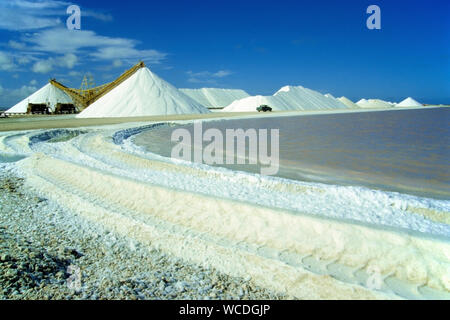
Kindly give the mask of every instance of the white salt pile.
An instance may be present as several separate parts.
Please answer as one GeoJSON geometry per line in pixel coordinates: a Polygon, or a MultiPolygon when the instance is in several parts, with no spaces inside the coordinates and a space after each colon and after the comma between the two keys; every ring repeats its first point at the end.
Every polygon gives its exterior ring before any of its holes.
{"type": "Polygon", "coordinates": [[[361,99],[357,102],[355,103],[358,105],[362,104],[366,104],[369,102],[365,99],[363,98],[361,99]]]}
{"type": "Polygon", "coordinates": [[[408,107],[423,106],[423,105],[412,98],[410,97],[408,97],[401,102],[395,105],[397,107],[408,107]]]}
{"type": "Polygon", "coordinates": [[[111,91],[97,100],[76,117],[81,118],[123,117],[179,114],[208,113],[209,110],[153,73],[147,68],[141,68],[134,74],[111,91]]]}
{"type": "Polygon", "coordinates": [[[71,97],[61,90],[55,87],[49,83],[28,97],[24,99],[6,111],[6,113],[27,113],[28,103],[39,104],[48,104],[51,110],[54,111],[57,103],[73,103],[71,97]]]}
{"type": "Polygon", "coordinates": [[[344,96],[339,98],[338,99],[338,100],[350,108],[356,109],[360,108],[360,107],[349,99],[344,96]]]}
{"type": "Polygon", "coordinates": [[[332,96],[325,96],[316,91],[300,86],[285,86],[278,91],[274,96],[280,98],[285,101],[289,105],[295,105],[297,110],[304,110],[327,109],[339,109],[346,108],[346,106],[332,96]]]}
{"type": "Polygon", "coordinates": [[[235,112],[255,111],[257,107],[263,104],[269,105],[274,111],[289,110],[308,110],[331,109],[341,109],[348,108],[347,106],[338,100],[330,96],[323,95],[318,92],[299,86],[284,86],[272,96],[252,96],[235,101],[225,108],[224,111],[235,112]]]}
{"type": "Polygon", "coordinates": [[[184,93],[199,103],[206,107],[211,108],[223,108],[227,106],[236,100],[245,98],[250,96],[249,94],[243,90],[237,89],[231,89],[209,88],[203,88],[199,89],[179,89],[184,93]]]}
{"type": "Polygon", "coordinates": [[[230,112],[247,112],[256,111],[256,108],[262,105],[269,105],[274,110],[289,110],[289,106],[279,99],[275,97],[271,96],[264,96],[259,95],[255,96],[251,96],[243,99],[237,100],[232,103],[223,109],[223,111],[230,112]]]}
{"type": "Polygon", "coordinates": [[[389,102],[378,99],[371,99],[365,100],[367,99],[360,99],[356,104],[361,108],[390,108],[394,106],[394,104],[389,102]]]}

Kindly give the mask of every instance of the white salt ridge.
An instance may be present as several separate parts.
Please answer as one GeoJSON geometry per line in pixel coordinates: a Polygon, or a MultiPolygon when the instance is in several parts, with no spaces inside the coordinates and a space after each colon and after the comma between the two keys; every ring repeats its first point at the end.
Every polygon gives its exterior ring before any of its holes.
{"type": "Polygon", "coordinates": [[[27,113],[28,103],[41,104],[49,104],[51,111],[54,111],[57,103],[73,103],[71,97],[61,90],[48,83],[48,84],[43,87],[28,97],[24,99],[6,111],[6,113],[27,113]]]}
{"type": "Polygon", "coordinates": [[[361,108],[390,108],[394,106],[394,104],[390,102],[384,101],[380,99],[371,99],[365,100],[367,99],[360,99],[356,104],[361,108]]]}
{"type": "Polygon", "coordinates": [[[184,93],[190,97],[194,100],[208,108],[223,108],[227,106],[234,101],[248,97],[249,97],[249,94],[243,90],[237,89],[206,88],[202,88],[200,89],[179,89],[184,93]]]}
{"type": "Polygon", "coordinates": [[[236,112],[255,111],[257,107],[263,104],[269,105],[274,111],[291,110],[310,110],[333,109],[344,109],[349,107],[344,104],[330,95],[323,95],[318,92],[312,90],[301,86],[284,86],[272,96],[264,96],[258,95],[249,97],[235,101],[225,108],[224,111],[236,112]]]}
{"type": "Polygon", "coordinates": [[[338,99],[338,100],[350,108],[356,109],[360,108],[360,107],[349,99],[344,96],[339,98],[338,99]]]}
{"type": "Polygon", "coordinates": [[[408,107],[423,106],[422,104],[410,97],[408,97],[401,102],[395,105],[395,106],[402,107],[408,107]]]}
{"type": "Polygon", "coordinates": [[[134,74],[111,91],[96,101],[77,116],[77,118],[127,117],[179,114],[208,113],[209,110],[176,88],[153,73],[147,68],[141,68],[134,74]]]}

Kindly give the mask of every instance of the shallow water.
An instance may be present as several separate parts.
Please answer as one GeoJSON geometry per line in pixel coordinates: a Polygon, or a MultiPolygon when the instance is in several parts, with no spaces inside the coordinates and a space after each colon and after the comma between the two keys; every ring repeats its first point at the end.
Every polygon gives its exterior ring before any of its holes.
{"type": "Polygon", "coordinates": [[[0,163],[5,163],[16,162],[21,160],[25,158],[27,156],[21,155],[12,155],[4,154],[0,153],[0,163]]]}
{"type": "MultiPolygon", "coordinates": [[[[450,108],[434,108],[419,110],[405,110],[282,117],[215,121],[203,123],[203,132],[209,128],[216,128],[225,133],[225,129],[248,128],[265,129],[280,129],[280,168],[277,176],[296,180],[311,181],[344,185],[360,185],[372,188],[413,194],[440,199],[450,199],[450,108]]],[[[134,142],[148,151],[169,157],[174,144],[169,141],[174,127],[163,127],[156,130],[145,131],[135,137],[134,142]]],[[[252,172],[260,172],[260,165],[219,165],[231,169],[252,172]]],[[[189,130],[193,134],[193,125],[184,125],[189,130]]]]}

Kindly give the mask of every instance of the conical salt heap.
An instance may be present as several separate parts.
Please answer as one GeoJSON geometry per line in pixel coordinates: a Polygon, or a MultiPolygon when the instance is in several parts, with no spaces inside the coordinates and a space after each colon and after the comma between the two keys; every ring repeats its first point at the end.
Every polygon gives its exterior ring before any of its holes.
{"type": "Polygon", "coordinates": [[[162,79],[145,67],[140,69],[134,74],[111,91],[100,98],[89,106],[76,117],[79,118],[127,117],[180,114],[208,113],[209,110],[162,79]]]}
{"type": "Polygon", "coordinates": [[[27,113],[28,103],[39,104],[49,104],[51,111],[54,111],[57,103],[73,103],[72,98],[63,91],[59,89],[49,83],[28,97],[24,99],[6,111],[6,113],[27,113]]]}

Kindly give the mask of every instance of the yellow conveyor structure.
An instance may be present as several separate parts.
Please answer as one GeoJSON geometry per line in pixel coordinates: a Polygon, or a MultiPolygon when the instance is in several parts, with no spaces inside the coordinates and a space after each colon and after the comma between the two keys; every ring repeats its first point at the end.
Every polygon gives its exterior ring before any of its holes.
{"type": "Polygon", "coordinates": [[[115,80],[111,82],[97,87],[86,89],[81,89],[69,88],[60,83],[54,79],[50,79],[50,83],[54,86],[68,94],[72,99],[74,103],[81,111],[97,100],[101,97],[109,92],[134,74],[138,70],[145,67],[145,63],[141,61],[131,68],[126,71],[120,76],[115,80]]]}

